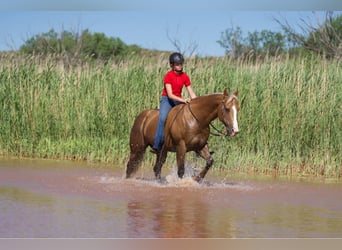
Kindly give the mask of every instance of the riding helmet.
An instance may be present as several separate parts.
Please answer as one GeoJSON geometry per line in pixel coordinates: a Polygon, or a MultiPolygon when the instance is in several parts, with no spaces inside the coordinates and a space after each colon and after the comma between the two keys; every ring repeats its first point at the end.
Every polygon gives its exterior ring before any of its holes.
{"type": "Polygon", "coordinates": [[[177,52],[173,53],[172,53],[169,58],[170,65],[174,65],[172,64],[177,63],[183,64],[184,62],[184,57],[182,56],[183,55],[177,52]]]}

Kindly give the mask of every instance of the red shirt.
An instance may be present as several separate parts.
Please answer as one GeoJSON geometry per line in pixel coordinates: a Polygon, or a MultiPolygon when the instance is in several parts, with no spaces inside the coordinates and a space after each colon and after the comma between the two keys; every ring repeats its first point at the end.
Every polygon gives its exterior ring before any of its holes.
{"type": "Polygon", "coordinates": [[[181,97],[182,91],[183,86],[190,86],[191,84],[189,76],[184,72],[183,72],[179,74],[172,70],[169,70],[164,77],[164,88],[162,94],[163,96],[167,96],[167,94],[165,84],[171,84],[173,94],[179,97],[181,97]]]}

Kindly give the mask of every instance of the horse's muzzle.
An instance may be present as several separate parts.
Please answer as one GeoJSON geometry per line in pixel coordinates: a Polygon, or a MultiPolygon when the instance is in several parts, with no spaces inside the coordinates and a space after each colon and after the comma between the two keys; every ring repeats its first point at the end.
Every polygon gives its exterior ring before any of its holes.
{"type": "Polygon", "coordinates": [[[238,134],[240,132],[238,131],[233,131],[230,136],[232,137],[238,134]]]}
{"type": "Polygon", "coordinates": [[[236,132],[233,128],[228,128],[227,131],[227,136],[233,137],[239,133],[238,129],[236,132]]]}

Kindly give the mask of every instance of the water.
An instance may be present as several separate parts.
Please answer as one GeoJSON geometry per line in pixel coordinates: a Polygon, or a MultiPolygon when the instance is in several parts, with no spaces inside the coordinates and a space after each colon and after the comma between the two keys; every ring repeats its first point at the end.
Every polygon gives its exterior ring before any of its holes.
{"type": "Polygon", "coordinates": [[[179,181],[174,170],[163,169],[163,179],[161,183],[154,181],[152,168],[138,172],[137,178],[129,180],[123,179],[124,166],[118,167],[95,164],[45,160],[22,160],[0,159],[0,238],[319,238],[342,238],[342,184],[338,182],[295,180],[284,180],[277,178],[230,177],[227,173],[210,172],[204,182],[199,184],[186,177],[179,181]]]}

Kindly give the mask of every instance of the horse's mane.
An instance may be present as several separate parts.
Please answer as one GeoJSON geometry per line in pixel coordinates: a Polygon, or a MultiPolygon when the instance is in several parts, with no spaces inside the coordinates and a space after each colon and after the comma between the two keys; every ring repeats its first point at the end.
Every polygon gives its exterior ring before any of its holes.
{"type": "Polygon", "coordinates": [[[192,99],[192,101],[198,101],[202,99],[207,99],[208,97],[217,96],[221,96],[224,94],[220,93],[213,93],[211,94],[207,94],[199,96],[195,97],[197,98],[192,99]]]}
{"type": "MultiPolygon", "coordinates": [[[[192,102],[196,102],[209,97],[216,96],[223,96],[223,93],[213,93],[211,94],[207,94],[199,96],[198,96],[192,100],[192,102]]],[[[228,96],[231,99],[229,100],[234,99],[238,100],[238,97],[233,93],[229,93],[228,96]]]]}

